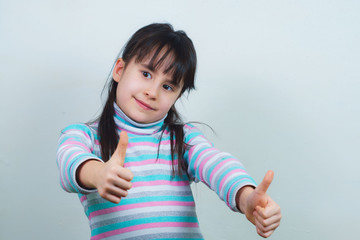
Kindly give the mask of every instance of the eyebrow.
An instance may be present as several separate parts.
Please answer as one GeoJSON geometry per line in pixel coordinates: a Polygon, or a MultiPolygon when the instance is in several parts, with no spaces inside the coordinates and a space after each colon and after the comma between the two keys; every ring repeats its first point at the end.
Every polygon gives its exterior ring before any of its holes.
{"type": "Polygon", "coordinates": [[[148,70],[155,71],[154,66],[153,66],[149,64],[140,63],[141,66],[148,69],[148,70]]]}

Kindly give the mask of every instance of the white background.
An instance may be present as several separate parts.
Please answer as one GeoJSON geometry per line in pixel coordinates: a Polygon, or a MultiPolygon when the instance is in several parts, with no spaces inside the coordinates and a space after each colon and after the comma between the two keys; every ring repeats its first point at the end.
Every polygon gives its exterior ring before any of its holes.
{"type": "MultiPolygon", "coordinates": [[[[1,128],[0,151],[0,239],[89,239],[89,229],[85,215],[76,195],[64,192],[59,185],[55,154],[60,130],[70,123],[85,122],[95,118],[101,106],[101,92],[115,57],[130,36],[139,28],[153,22],[170,22],[177,29],[185,30],[195,44],[198,56],[197,90],[177,104],[186,120],[202,121],[213,127],[217,134],[204,130],[217,147],[238,157],[258,183],[269,168],[275,171],[275,179],[268,192],[282,207],[283,218],[281,225],[271,239],[293,240],[316,239],[354,239],[358,237],[360,203],[359,175],[360,161],[360,85],[359,81],[360,51],[360,2],[353,0],[336,1],[332,0],[237,0],[228,1],[190,0],[135,1],[45,0],[0,0],[0,123],[1,128]]],[[[231,212],[216,195],[201,184],[197,184],[194,189],[201,229],[206,239],[260,239],[251,225],[242,215],[231,212]]]]}

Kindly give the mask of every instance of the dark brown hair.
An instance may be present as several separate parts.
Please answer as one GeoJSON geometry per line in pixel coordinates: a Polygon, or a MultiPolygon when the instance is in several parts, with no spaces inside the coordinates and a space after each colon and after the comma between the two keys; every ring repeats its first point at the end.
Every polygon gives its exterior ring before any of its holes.
{"type": "MultiPolygon", "coordinates": [[[[159,69],[163,64],[167,63],[164,69],[164,73],[171,73],[173,77],[172,82],[177,86],[182,80],[183,84],[181,93],[188,92],[195,88],[194,83],[196,68],[196,53],[192,42],[183,31],[174,31],[173,27],[169,24],[157,24],[151,24],[140,29],[131,37],[125,46],[122,54],[122,58],[125,63],[125,67],[134,58],[135,62],[140,62],[146,58],[150,57],[149,67],[155,69],[159,69]]],[[[117,83],[113,79],[109,82],[108,91],[108,97],[103,110],[99,118],[99,127],[98,131],[101,150],[102,160],[107,161],[115,151],[119,138],[114,119],[115,110],[113,105],[116,100],[116,93],[117,83]]],[[[173,162],[177,154],[178,162],[177,173],[181,176],[185,173],[187,174],[186,167],[186,163],[183,158],[184,150],[184,133],[183,129],[184,125],[179,114],[173,105],[164,120],[163,133],[167,128],[170,133],[171,155],[173,162]]],[[[173,171],[175,167],[173,164],[173,171]]]]}

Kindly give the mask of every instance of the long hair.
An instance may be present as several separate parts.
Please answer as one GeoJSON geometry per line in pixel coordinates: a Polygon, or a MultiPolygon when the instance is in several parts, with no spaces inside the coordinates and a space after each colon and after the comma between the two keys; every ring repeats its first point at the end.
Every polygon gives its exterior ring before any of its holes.
{"type": "MultiPolygon", "coordinates": [[[[197,62],[195,49],[191,40],[184,31],[174,31],[173,27],[169,24],[162,24],[154,23],[140,29],[130,38],[125,46],[122,54],[122,58],[125,63],[125,70],[127,65],[133,58],[136,62],[140,62],[146,58],[150,57],[149,66],[154,69],[158,69],[166,64],[164,72],[172,74],[172,83],[178,85],[182,80],[183,84],[180,95],[195,88],[194,82],[197,62]]],[[[115,110],[113,104],[116,99],[116,93],[117,83],[112,78],[108,87],[108,97],[103,110],[99,118],[99,124],[98,131],[102,157],[103,161],[108,161],[116,148],[119,137],[114,119],[115,110]]],[[[170,133],[171,158],[174,164],[175,154],[178,160],[177,172],[181,177],[184,172],[187,174],[186,167],[186,163],[183,158],[184,150],[184,133],[183,129],[184,125],[179,114],[173,105],[167,115],[164,121],[163,134],[166,128],[170,133]]],[[[173,172],[175,168],[173,163],[173,172]]]]}

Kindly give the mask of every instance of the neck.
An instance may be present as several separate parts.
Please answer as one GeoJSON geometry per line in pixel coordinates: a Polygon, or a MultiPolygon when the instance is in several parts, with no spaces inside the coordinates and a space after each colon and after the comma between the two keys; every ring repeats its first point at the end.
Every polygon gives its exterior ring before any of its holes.
{"type": "Polygon", "coordinates": [[[114,101],[115,117],[114,115],[115,121],[115,122],[119,130],[126,130],[127,132],[144,135],[151,134],[160,131],[164,123],[164,121],[167,115],[166,115],[161,119],[155,122],[151,123],[139,123],[135,121],[126,115],[114,101]]]}

